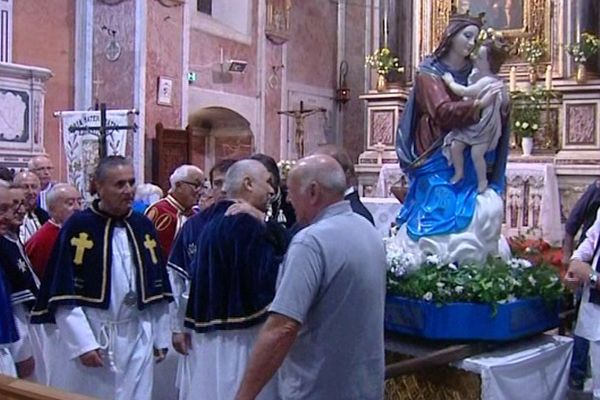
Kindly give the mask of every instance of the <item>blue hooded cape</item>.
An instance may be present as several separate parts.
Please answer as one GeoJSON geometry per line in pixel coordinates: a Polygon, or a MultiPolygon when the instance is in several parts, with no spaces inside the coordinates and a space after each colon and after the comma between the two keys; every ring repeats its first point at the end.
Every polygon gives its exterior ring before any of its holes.
{"type": "MultiPolygon", "coordinates": [[[[219,330],[240,329],[255,325],[263,321],[267,316],[267,309],[275,295],[275,286],[278,269],[286,250],[288,242],[284,228],[277,229],[258,221],[251,216],[244,213],[225,217],[225,212],[233,202],[224,200],[204,211],[205,217],[197,227],[196,249],[192,259],[192,266],[188,272],[192,278],[186,313],[185,326],[198,332],[207,332],[219,330]]],[[[203,217],[194,217],[188,223],[194,220],[200,221],[203,217]]]]}
{"type": "MultiPolygon", "coordinates": [[[[401,168],[408,177],[409,189],[403,205],[397,218],[398,225],[407,224],[407,232],[414,241],[423,237],[461,232],[467,228],[471,221],[475,211],[477,193],[477,178],[475,173],[465,173],[463,179],[456,184],[449,183],[455,171],[442,154],[443,135],[424,155],[419,157],[416,153],[414,136],[418,118],[421,113],[415,98],[415,87],[410,94],[397,130],[396,150],[401,168]]],[[[492,171],[488,173],[489,186],[499,194],[504,191],[506,162],[508,155],[510,134],[508,124],[505,124],[497,148],[489,152],[485,156],[488,166],[493,165],[492,171]]],[[[471,71],[471,66],[460,71],[452,71],[443,63],[433,57],[428,57],[421,64],[418,73],[429,73],[440,77],[447,72],[451,73],[458,84],[466,85],[468,76],[471,71]]],[[[464,157],[465,161],[464,165],[465,171],[475,171],[470,154],[470,148],[466,148],[464,157]]]]}
{"type": "Polygon", "coordinates": [[[134,262],[137,298],[137,307],[141,310],[154,303],[165,300],[172,301],[171,288],[161,252],[152,222],[141,214],[131,211],[124,218],[116,218],[104,213],[99,209],[97,200],[87,209],[71,216],[62,227],[48,264],[36,304],[31,314],[31,323],[39,323],[54,322],[54,313],[58,305],[83,306],[102,309],[108,309],[110,303],[111,287],[112,235],[115,227],[125,227],[134,262]],[[83,242],[87,245],[84,251],[78,250],[77,244],[83,242]]]}
{"type": "Polygon", "coordinates": [[[19,338],[15,323],[13,311],[10,296],[10,288],[4,274],[2,266],[0,269],[0,345],[4,345],[16,342],[19,338]]]}

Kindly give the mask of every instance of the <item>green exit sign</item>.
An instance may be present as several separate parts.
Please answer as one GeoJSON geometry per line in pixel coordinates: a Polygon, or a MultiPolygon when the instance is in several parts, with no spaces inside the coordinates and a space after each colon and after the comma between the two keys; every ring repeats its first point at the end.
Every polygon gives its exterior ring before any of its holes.
{"type": "Polygon", "coordinates": [[[187,76],[188,80],[188,82],[195,82],[197,80],[197,76],[196,72],[188,72],[187,76]]]}

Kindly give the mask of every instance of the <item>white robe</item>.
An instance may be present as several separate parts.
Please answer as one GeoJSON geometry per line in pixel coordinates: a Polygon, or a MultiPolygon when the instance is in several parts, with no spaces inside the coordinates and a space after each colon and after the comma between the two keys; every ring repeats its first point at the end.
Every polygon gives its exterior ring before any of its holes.
{"type": "Polygon", "coordinates": [[[110,305],[107,310],[85,307],[62,306],[57,309],[56,316],[60,339],[59,343],[69,359],[65,364],[60,374],[53,375],[51,385],[73,392],[96,397],[101,399],[130,400],[142,400],[151,398],[153,375],[153,346],[157,348],[167,348],[169,343],[167,302],[163,302],[153,305],[141,312],[136,307],[124,304],[124,298],[131,288],[135,288],[135,272],[130,248],[124,228],[115,228],[112,241],[113,252],[112,256],[110,305]],[[85,367],[79,359],[80,355],[101,347],[104,366],[99,368],[85,367]]]}
{"type": "Polygon", "coordinates": [[[0,374],[12,377],[17,377],[14,360],[9,349],[9,346],[1,345],[0,348],[0,374]]]}
{"type": "MultiPolygon", "coordinates": [[[[185,331],[184,326],[184,321],[189,291],[189,282],[176,272],[169,268],[168,270],[174,301],[169,304],[169,309],[171,329],[172,333],[180,333],[185,331]]],[[[173,349],[173,351],[177,356],[175,384],[178,392],[178,396],[164,397],[164,390],[155,390],[153,394],[153,400],[185,399],[188,395],[187,394],[191,377],[188,359],[190,357],[181,355],[173,349]]],[[[157,376],[158,380],[154,383],[160,383],[159,380],[166,384],[165,380],[157,376]]],[[[169,375],[168,379],[171,379],[169,375]]]]}
{"type": "MultiPolygon", "coordinates": [[[[190,400],[229,400],[233,399],[240,385],[250,357],[251,351],[262,325],[258,325],[249,328],[237,330],[227,330],[205,333],[192,333],[192,349],[188,358],[191,377],[188,388],[184,391],[186,396],[181,399],[190,400]]],[[[277,384],[277,379],[275,375],[263,389],[256,400],[269,400],[278,399],[277,384]]]]}

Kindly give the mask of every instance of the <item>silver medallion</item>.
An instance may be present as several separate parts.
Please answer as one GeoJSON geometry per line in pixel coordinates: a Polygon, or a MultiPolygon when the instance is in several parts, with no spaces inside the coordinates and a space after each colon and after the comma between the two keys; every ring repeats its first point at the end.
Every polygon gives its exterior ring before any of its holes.
{"type": "Polygon", "coordinates": [[[135,292],[130,290],[125,296],[124,299],[124,303],[128,306],[132,307],[136,305],[137,303],[137,296],[135,292]]]}

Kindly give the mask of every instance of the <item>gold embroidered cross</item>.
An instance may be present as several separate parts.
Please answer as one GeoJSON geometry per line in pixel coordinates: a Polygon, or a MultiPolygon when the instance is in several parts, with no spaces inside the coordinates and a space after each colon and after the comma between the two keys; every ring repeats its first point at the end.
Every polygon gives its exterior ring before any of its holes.
{"type": "Polygon", "coordinates": [[[88,240],[88,233],[81,232],[78,237],[72,237],[70,241],[71,245],[76,247],[75,256],[73,260],[74,264],[79,265],[83,265],[83,257],[85,250],[93,248],[94,243],[90,240],[88,240]]]}
{"type": "Polygon", "coordinates": [[[152,237],[148,234],[145,235],[144,247],[150,251],[151,255],[152,262],[155,264],[158,263],[158,259],[156,255],[155,249],[157,245],[156,241],[154,239],[150,238],[152,237]]]}

